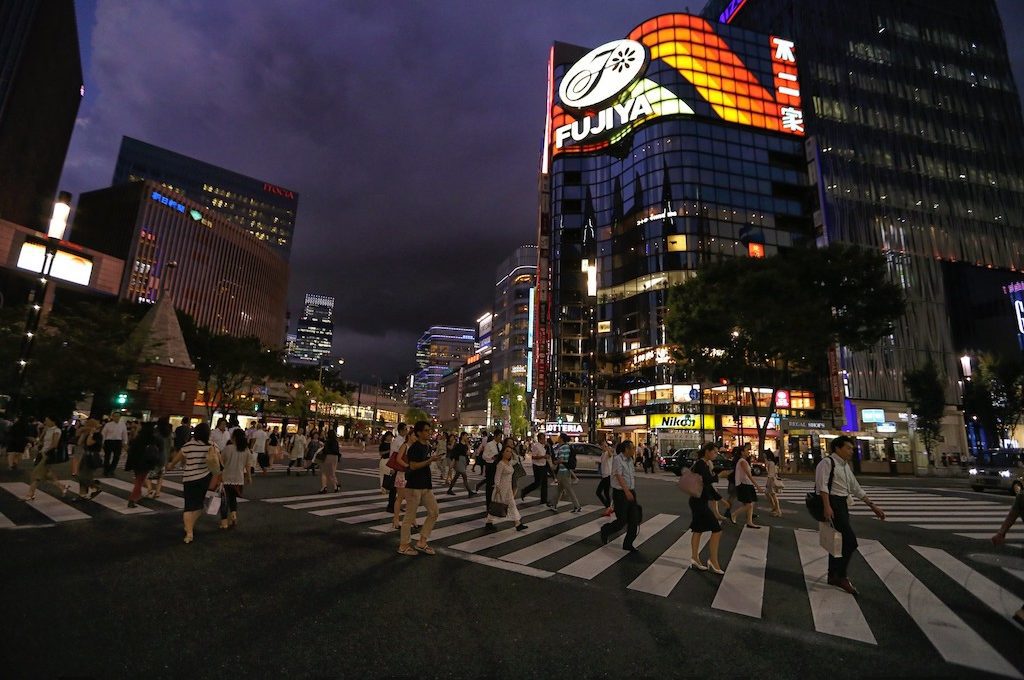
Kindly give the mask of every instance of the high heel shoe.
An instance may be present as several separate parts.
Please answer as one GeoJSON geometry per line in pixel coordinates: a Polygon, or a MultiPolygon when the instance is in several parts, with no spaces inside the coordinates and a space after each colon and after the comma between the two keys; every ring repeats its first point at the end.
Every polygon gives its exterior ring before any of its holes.
{"type": "Polygon", "coordinates": [[[718,575],[724,575],[725,571],[721,569],[719,565],[709,562],[707,566],[710,571],[718,575]]]}
{"type": "Polygon", "coordinates": [[[698,561],[691,559],[690,565],[691,567],[700,571],[707,571],[709,566],[702,564],[698,561]]]}

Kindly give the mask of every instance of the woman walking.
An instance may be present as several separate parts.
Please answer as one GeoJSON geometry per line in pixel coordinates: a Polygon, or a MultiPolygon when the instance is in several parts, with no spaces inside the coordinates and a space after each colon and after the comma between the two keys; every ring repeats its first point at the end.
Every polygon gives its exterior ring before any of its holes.
{"type": "Polygon", "coordinates": [[[314,430],[310,435],[304,457],[306,461],[306,469],[313,475],[317,467],[317,459],[323,446],[323,442],[321,441],[319,431],[314,430]]]}
{"type": "Polygon", "coordinates": [[[173,446],[173,428],[170,423],[169,417],[164,416],[157,420],[156,433],[160,443],[160,458],[158,464],[149,474],[146,481],[147,491],[147,498],[157,498],[161,493],[166,466],[170,459],[173,446]]]}
{"type": "Polygon", "coordinates": [[[35,500],[35,492],[38,484],[49,479],[61,490],[61,496],[66,495],[70,487],[61,483],[53,468],[58,463],[61,432],[55,423],[54,419],[48,416],[44,420],[44,428],[40,438],[40,442],[38,458],[31,475],[30,493],[21,500],[30,501],[35,500]]]}
{"type": "Polygon", "coordinates": [[[577,461],[569,443],[569,437],[563,431],[560,435],[561,444],[556,450],[554,468],[558,489],[558,493],[555,499],[548,507],[553,511],[557,511],[557,507],[564,496],[568,496],[574,505],[571,512],[576,513],[581,512],[582,508],[572,484],[579,482],[575,472],[577,461]]]}
{"type": "Polygon", "coordinates": [[[754,481],[749,461],[750,455],[750,448],[743,448],[735,470],[736,496],[741,506],[734,511],[731,516],[733,523],[736,523],[736,516],[745,509],[746,513],[746,527],[760,530],[761,526],[753,523],[754,508],[757,500],[757,492],[765,493],[754,481]]]}
{"type": "Polygon", "coordinates": [[[387,494],[388,490],[384,488],[384,478],[392,473],[391,469],[387,467],[387,462],[390,456],[390,449],[393,438],[393,434],[389,431],[383,435],[378,448],[379,457],[378,470],[378,476],[381,495],[387,494]]]}
{"type": "Polygon", "coordinates": [[[7,461],[9,470],[17,470],[19,463],[23,456],[29,444],[29,425],[24,415],[18,415],[14,423],[12,424],[8,434],[7,461]]]}
{"type": "Polygon", "coordinates": [[[322,487],[319,493],[323,494],[328,492],[328,486],[332,492],[340,492],[341,489],[336,477],[336,472],[337,466],[340,460],[340,446],[338,440],[336,431],[332,428],[329,429],[323,450],[323,463],[321,477],[322,487]]]}
{"type": "Polygon", "coordinates": [[[168,466],[168,470],[183,462],[184,507],[183,512],[183,521],[185,533],[184,542],[187,544],[193,542],[193,532],[195,524],[202,513],[205,496],[210,487],[212,476],[210,462],[219,463],[219,457],[216,447],[209,444],[210,429],[208,423],[202,422],[195,426],[190,440],[179,450],[168,466]]]}
{"type": "Polygon", "coordinates": [[[775,517],[781,517],[783,513],[778,495],[778,491],[782,488],[781,483],[778,477],[778,459],[770,449],[765,452],[766,462],[767,479],[765,486],[766,495],[770,502],[772,508],[770,514],[775,517]]]}
{"type": "Polygon", "coordinates": [[[74,500],[93,498],[100,493],[100,485],[95,479],[95,471],[102,467],[102,447],[103,441],[100,432],[100,422],[94,419],[88,419],[79,433],[78,442],[83,451],[78,473],[79,495],[74,500]]]}
{"type": "MultiPolygon", "coordinates": [[[[406,472],[408,468],[406,461],[407,450],[414,440],[411,434],[407,436],[399,449],[396,464],[402,469],[395,471],[395,483],[392,490],[394,494],[394,499],[391,498],[391,494],[389,492],[389,504],[393,511],[393,527],[400,530],[402,525],[401,518],[402,506],[406,498],[406,472]]],[[[419,525],[414,528],[418,531],[419,525]]]]}
{"type": "Polygon", "coordinates": [[[220,453],[223,470],[222,488],[224,493],[224,498],[220,508],[220,529],[234,528],[237,524],[237,516],[238,498],[242,496],[244,485],[249,477],[247,464],[249,459],[248,443],[243,432],[237,429],[233,432],[229,442],[220,453]]]}
{"type": "Polygon", "coordinates": [[[267,443],[268,457],[271,465],[278,464],[281,453],[281,439],[278,427],[274,427],[269,435],[267,443]]]}
{"type": "Polygon", "coordinates": [[[611,489],[611,480],[612,460],[614,456],[614,449],[609,441],[605,439],[603,450],[599,464],[599,471],[601,478],[596,490],[596,494],[599,500],[605,508],[604,517],[609,517],[613,512],[610,489],[611,489]]]}
{"type": "Polygon", "coordinates": [[[139,433],[130,443],[125,468],[135,474],[134,485],[128,497],[128,508],[135,508],[142,495],[142,489],[147,480],[150,472],[160,465],[162,447],[156,433],[156,422],[146,422],[141,425],[139,433]]]}
{"type": "Polygon", "coordinates": [[[491,515],[489,505],[485,525],[485,529],[492,532],[497,530],[493,523],[507,518],[512,520],[518,532],[528,528],[521,520],[521,516],[517,508],[515,500],[515,490],[513,486],[513,477],[516,451],[513,439],[507,439],[496,467],[494,491],[492,495],[491,505],[498,503],[507,504],[507,513],[502,517],[491,515]]]}
{"type": "Polygon", "coordinates": [[[468,482],[467,471],[469,460],[469,452],[468,448],[469,434],[464,432],[459,435],[458,441],[452,448],[452,464],[454,468],[454,473],[448,489],[446,493],[449,495],[455,495],[454,488],[460,477],[461,476],[465,489],[470,497],[474,496],[475,492],[470,489],[468,482]]]}
{"type": "Polygon", "coordinates": [[[293,465],[301,469],[309,440],[303,432],[299,430],[291,437],[288,448],[289,452],[289,463],[286,471],[286,475],[290,476],[293,465]]]}
{"type": "Polygon", "coordinates": [[[714,443],[705,443],[700,450],[700,456],[690,469],[702,477],[703,489],[700,497],[690,497],[689,502],[692,518],[690,526],[691,535],[691,567],[701,571],[711,570],[715,574],[723,575],[724,571],[719,564],[718,549],[721,536],[721,525],[709,505],[718,494],[714,488],[715,477],[712,472],[712,461],[719,451],[714,443]],[[712,534],[709,543],[709,557],[706,565],[700,562],[700,549],[701,535],[709,530],[712,534]]]}

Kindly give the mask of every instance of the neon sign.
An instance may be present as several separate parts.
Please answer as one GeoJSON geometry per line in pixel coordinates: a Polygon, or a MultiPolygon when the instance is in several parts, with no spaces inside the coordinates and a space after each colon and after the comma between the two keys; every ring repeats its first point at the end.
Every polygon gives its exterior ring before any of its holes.
{"type": "Polygon", "coordinates": [[[158,192],[155,191],[151,193],[151,199],[169,207],[180,213],[185,213],[186,207],[181,203],[169,198],[158,192]]]}
{"type": "Polygon", "coordinates": [[[610,42],[596,48],[575,63],[563,77],[559,91],[559,97],[566,106],[578,109],[585,109],[608,101],[628,87],[643,71],[647,62],[647,54],[644,45],[629,39],[610,42]]]}
{"type": "Polygon", "coordinates": [[[263,187],[264,191],[270,193],[294,200],[296,197],[294,192],[265,182],[263,187]]]}
{"type": "Polygon", "coordinates": [[[727,24],[731,22],[743,7],[746,3],[747,0],[732,0],[720,16],[719,21],[727,24]]]}

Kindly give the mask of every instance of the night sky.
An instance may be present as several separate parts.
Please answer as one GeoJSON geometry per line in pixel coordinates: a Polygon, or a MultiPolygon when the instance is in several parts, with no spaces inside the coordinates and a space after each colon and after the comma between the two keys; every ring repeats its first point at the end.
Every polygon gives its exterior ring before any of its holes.
{"type": "MultiPolygon", "coordinates": [[[[664,12],[700,10],[705,3],[641,0],[625,3],[561,0],[394,2],[295,0],[76,0],[86,89],[60,188],[77,194],[109,185],[122,134],[133,137],[300,192],[300,202],[291,263],[289,302],[293,331],[306,291],[336,296],[335,354],[346,358],[346,379],[392,379],[414,367],[414,341],[432,324],[472,324],[491,304],[495,268],[516,246],[535,242],[538,172],[543,133],[547,53],[553,40],[593,46],[622,37],[641,21],[664,12]]],[[[1019,86],[1024,80],[1024,0],[999,0],[1019,86]]]]}

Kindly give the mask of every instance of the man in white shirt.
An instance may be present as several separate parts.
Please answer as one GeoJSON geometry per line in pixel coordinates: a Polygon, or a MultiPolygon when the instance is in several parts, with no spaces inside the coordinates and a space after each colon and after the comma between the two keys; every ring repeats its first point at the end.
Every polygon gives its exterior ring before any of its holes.
{"type": "Polygon", "coordinates": [[[101,436],[103,440],[104,458],[104,474],[109,477],[116,468],[122,453],[128,444],[128,436],[127,429],[119,414],[112,414],[109,420],[101,429],[101,436]]]}
{"type": "Polygon", "coordinates": [[[635,487],[635,466],[634,459],[636,452],[633,441],[625,440],[618,444],[612,466],[611,481],[613,506],[616,519],[609,523],[602,525],[599,531],[602,544],[606,544],[611,536],[624,527],[627,527],[622,549],[628,552],[638,552],[633,543],[638,533],[639,521],[639,513],[637,499],[635,487]]]}
{"type": "Polygon", "coordinates": [[[497,459],[500,453],[501,439],[503,435],[503,430],[499,428],[493,432],[493,438],[489,439],[482,447],[480,454],[479,454],[483,461],[485,478],[476,484],[475,491],[478,491],[481,485],[485,485],[486,507],[489,507],[493,493],[497,459]]]}
{"type": "Polygon", "coordinates": [[[547,505],[549,465],[545,442],[546,434],[542,432],[537,434],[536,440],[530,445],[529,454],[533,470],[534,481],[522,490],[521,499],[525,500],[526,495],[539,487],[541,503],[547,505]]]}
{"type": "Polygon", "coordinates": [[[854,439],[845,435],[834,438],[830,444],[830,454],[818,463],[815,473],[815,489],[821,496],[826,520],[842,535],[842,553],[840,557],[828,556],[828,584],[836,586],[856,597],[859,593],[846,576],[848,565],[858,546],[850,521],[848,498],[853,496],[865,503],[881,521],[885,519],[885,513],[869,499],[855,478],[849,462],[854,452],[854,439]]]}
{"type": "Polygon", "coordinates": [[[263,474],[266,475],[270,465],[270,461],[266,448],[267,441],[269,436],[265,429],[264,424],[261,422],[257,424],[256,428],[248,433],[249,444],[250,448],[255,456],[263,474]]]}
{"type": "Polygon", "coordinates": [[[216,446],[222,453],[229,442],[232,434],[228,431],[226,419],[222,417],[218,419],[216,427],[210,434],[210,443],[216,446]]]}
{"type": "Polygon", "coordinates": [[[302,430],[298,430],[291,440],[291,445],[289,453],[289,463],[285,474],[290,475],[291,470],[294,465],[301,467],[302,463],[308,443],[308,439],[305,435],[302,430]]]}

